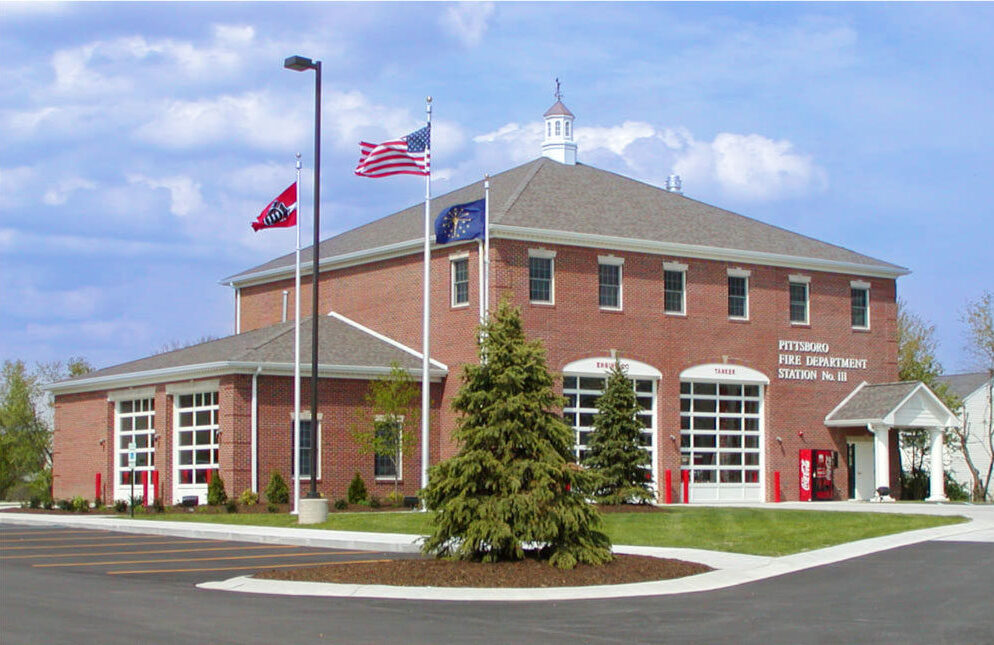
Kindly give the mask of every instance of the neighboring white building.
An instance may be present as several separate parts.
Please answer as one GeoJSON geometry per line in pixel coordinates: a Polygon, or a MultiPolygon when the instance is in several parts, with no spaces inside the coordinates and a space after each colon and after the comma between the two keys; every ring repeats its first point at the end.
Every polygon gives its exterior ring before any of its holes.
{"type": "MultiPolygon", "coordinates": [[[[994,439],[991,435],[992,391],[994,380],[990,372],[958,374],[940,377],[939,381],[948,384],[950,391],[962,399],[963,407],[959,412],[959,416],[969,437],[968,446],[969,453],[975,466],[980,472],[982,479],[986,479],[987,473],[994,458],[994,439]]],[[[973,484],[973,478],[962,451],[953,449],[947,451],[949,458],[949,470],[953,478],[970,490],[973,484]]],[[[988,491],[988,499],[994,498],[994,484],[988,491]]]]}

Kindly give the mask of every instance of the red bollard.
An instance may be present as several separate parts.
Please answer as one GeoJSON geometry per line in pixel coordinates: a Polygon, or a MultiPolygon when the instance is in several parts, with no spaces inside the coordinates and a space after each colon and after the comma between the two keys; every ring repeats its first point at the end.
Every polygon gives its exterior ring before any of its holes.
{"type": "Polygon", "coordinates": [[[211,484],[213,471],[211,470],[207,470],[206,475],[206,481],[209,486],[211,484]]]}
{"type": "Polygon", "coordinates": [[[774,503],[781,503],[781,497],[780,472],[775,470],[774,475],[774,503]]]}
{"type": "Polygon", "coordinates": [[[159,486],[159,471],[155,469],[152,473],[153,500],[161,497],[159,486]]]}
{"type": "Polygon", "coordinates": [[[98,471],[95,475],[95,490],[94,501],[101,499],[102,483],[102,475],[98,471]]]}
{"type": "Polygon", "coordinates": [[[685,470],[681,470],[682,484],[682,500],[684,504],[689,504],[689,471],[685,470]]]}
{"type": "Polygon", "coordinates": [[[142,477],[143,499],[143,505],[148,506],[148,471],[142,471],[142,477]]]}
{"type": "Polygon", "coordinates": [[[669,468],[665,472],[665,489],[664,500],[666,504],[672,504],[672,472],[669,468]]]}

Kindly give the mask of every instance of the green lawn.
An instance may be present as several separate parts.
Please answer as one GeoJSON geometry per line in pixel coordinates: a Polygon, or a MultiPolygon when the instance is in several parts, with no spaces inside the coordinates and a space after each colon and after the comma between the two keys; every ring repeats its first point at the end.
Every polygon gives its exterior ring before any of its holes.
{"type": "MultiPolygon", "coordinates": [[[[614,544],[697,548],[759,555],[780,556],[888,534],[965,522],[966,518],[906,514],[837,512],[740,508],[671,508],[659,513],[613,513],[603,515],[605,530],[614,544]]],[[[325,523],[301,528],[415,534],[428,533],[429,514],[414,512],[365,513],[332,513],[325,523]]],[[[185,521],[287,527],[298,527],[296,517],[285,514],[233,514],[168,513],[145,516],[141,519],[185,521]]]]}

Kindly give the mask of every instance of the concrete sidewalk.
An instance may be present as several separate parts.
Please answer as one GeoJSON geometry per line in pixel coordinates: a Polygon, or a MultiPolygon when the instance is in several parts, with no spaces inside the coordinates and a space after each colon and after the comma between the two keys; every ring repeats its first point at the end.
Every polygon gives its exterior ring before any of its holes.
{"type": "MultiPolygon", "coordinates": [[[[968,523],[920,530],[863,540],[808,552],[779,557],[756,556],[694,549],[647,547],[615,545],[614,552],[694,561],[713,567],[715,571],[679,579],[609,586],[502,589],[411,587],[278,581],[241,577],[197,585],[204,589],[287,595],[428,600],[469,601],[474,600],[505,601],[571,600],[679,594],[719,589],[773,577],[930,540],[951,540],[994,543],[994,507],[953,504],[879,504],[844,502],[814,503],[749,504],[758,508],[850,512],[892,512],[914,514],[963,515],[971,519],[968,523]]],[[[48,525],[208,539],[404,553],[419,552],[419,537],[411,535],[334,531],[312,529],[202,524],[147,520],[134,520],[103,516],[52,515],[0,512],[0,524],[48,525]]]]}

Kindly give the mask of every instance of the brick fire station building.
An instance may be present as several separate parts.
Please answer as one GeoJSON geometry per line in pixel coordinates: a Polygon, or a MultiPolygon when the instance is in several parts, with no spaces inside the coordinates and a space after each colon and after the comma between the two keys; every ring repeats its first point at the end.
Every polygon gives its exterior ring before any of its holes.
{"type": "MultiPolygon", "coordinates": [[[[897,382],[896,281],[905,268],[739,215],[660,188],[577,162],[572,113],[559,101],[546,112],[542,157],[491,177],[491,303],[506,298],[521,309],[527,335],[545,343],[551,368],[561,374],[565,419],[575,430],[577,456],[582,456],[606,370],[618,357],[634,381],[655,488],[662,502],[669,470],[673,500],[691,502],[871,498],[882,485],[897,493],[897,427],[925,427],[933,431],[933,458],[942,459],[942,429],[959,422],[924,385],[897,382]]],[[[230,494],[263,487],[273,469],[292,476],[293,321],[284,321],[285,299],[294,299],[294,257],[292,253],[224,279],[235,291],[236,335],[100,370],[49,387],[55,396],[54,495],[94,497],[95,474],[101,474],[103,500],[128,498],[128,446],[134,441],[138,471],[157,472],[158,494],[168,505],[190,494],[205,499],[208,471],[219,470],[230,494]]],[[[393,490],[390,463],[359,454],[348,429],[364,416],[368,386],[396,361],[420,381],[423,203],[322,241],[319,248],[320,296],[319,416],[314,443],[306,416],[304,451],[317,448],[319,489],[328,498],[342,497],[353,474],[359,471],[378,496],[393,490]]],[[[431,258],[431,464],[454,454],[452,398],[460,385],[461,365],[475,361],[482,245],[474,240],[433,246],[431,258]]],[[[482,181],[432,199],[433,212],[484,197],[482,181]]],[[[419,489],[420,447],[399,464],[403,492],[411,496],[419,489]]],[[[302,360],[309,362],[310,318],[304,322],[302,360]]],[[[309,382],[302,378],[302,410],[309,410],[309,382]]],[[[302,270],[310,272],[313,248],[302,251],[302,270]]],[[[302,284],[301,303],[311,302],[309,279],[302,284]]],[[[931,495],[943,499],[941,479],[931,495]]]]}

